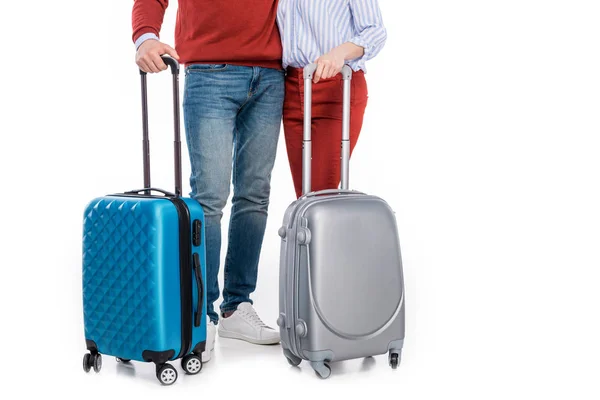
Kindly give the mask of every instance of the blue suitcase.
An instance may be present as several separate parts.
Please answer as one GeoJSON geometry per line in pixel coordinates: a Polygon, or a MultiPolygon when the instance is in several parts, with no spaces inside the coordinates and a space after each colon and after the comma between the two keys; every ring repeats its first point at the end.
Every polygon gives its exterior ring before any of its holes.
{"type": "Polygon", "coordinates": [[[155,363],[157,379],[166,386],[177,381],[177,371],[168,361],[182,358],[182,369],[189,374],[197,374],[202,368],[201,353],[205,350],[206,334],[206,297],[204,288],[205,268],[204,213],[197,201],[181,197],[181,158],[179,100],[179,65],[174,59],[162,57],[172,71],[175,121],[175,194],[150,187],[147,91],[146,74],[141,72],[144,145],[144,189],[97,198],[86,207],[84,218],[83,247],[83,303],[86,347],[90,351],[84,355],[83,368],[88,373],[92,368],[98,373],[102,365],[102,354],[115,356],[119,362],[141,361],[155,363]]]}

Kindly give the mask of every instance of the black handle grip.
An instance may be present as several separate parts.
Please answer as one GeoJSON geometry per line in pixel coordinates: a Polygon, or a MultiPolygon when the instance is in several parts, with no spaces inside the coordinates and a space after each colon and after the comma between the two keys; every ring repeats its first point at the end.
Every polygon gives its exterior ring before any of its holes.
{"type": "Polygon", "coordinates": [[[197,310],[195,314],[194,323],[194,327],[199,327],[201,323],[202,310],[203,304],[203,287],[201,266],[199,254],[194,252],[193,258],[195,275],[198,294],[197,306],[197,310]]]}
{"type": "Polygon", "coordinates": [[[126,192],[125,194],[138,194],[144,192],[146,193],[144,194],[150,194],[151,191],[155,191],[161,193],[167,197],[177,197],[174,193],[166,191],[161,189],[155,188],[143,188],[145,189],[134,190],[126,192]]]}
{"type": "MultiPolygon", "coordinates": [[[[165,55],[161,56],[161,58],[166,65],[169,66],[173,75],[179,74],[180,68],[178,61],[173,58],[169,56],[164,56],[165,55]]],[[[146,75],[146,72],[140,69],[140,74],[142,75],[146,75]]]]}

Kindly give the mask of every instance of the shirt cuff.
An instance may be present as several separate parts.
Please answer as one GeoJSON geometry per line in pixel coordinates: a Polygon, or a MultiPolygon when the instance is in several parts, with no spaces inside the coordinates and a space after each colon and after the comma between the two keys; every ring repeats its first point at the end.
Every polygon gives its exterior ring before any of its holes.
{"type": "Polygon", "coordinates": [[[152,33],[146,33],[142,35],[135,41],[135,46],[136,50],[147,40],[153,39],[155,40],[159,40],[158,36],[156,34],[152,33]]]}
{"type": "Polygon", "coordinates": [[[364,49],[364,55],[351,61],[357,64],[357,70],[366,70],[366,60],[370,59],[370,55],[371,49],[367,44],[360,36],[356,36],[348,41],[364,49]]]}

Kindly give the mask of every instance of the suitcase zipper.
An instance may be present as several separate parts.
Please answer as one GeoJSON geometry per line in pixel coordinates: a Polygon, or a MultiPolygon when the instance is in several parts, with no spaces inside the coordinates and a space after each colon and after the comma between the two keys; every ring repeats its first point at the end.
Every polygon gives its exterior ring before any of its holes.
{"type": "Polygon", "coordinates": [[[192,294],[192,262],[191,258],[192,254],[191,243],[191,225],[189,211],[184,201],[180,198],[169,198],[176,208],[178,213],[179,221],[179,239],[180,273],[181,320],[181,333],[182,343],[180,353],[176,358],[180,358],[186,355],[190,352],[192,343],[192,317],[193,313],[192,306],[193,299],[192,294]]]}
{"type": "Polygon", "coordinates": [[[299,244],[295,243],[293,270],[293,286],[292,291],[293,295],[292,306],[292,322],[291,326],[293,346],[295,347],[294,351],[298,357],[304,358],[300,351],[300,345],[298,336],[296,330],[296,326],[298,319],[298,313],[296,312],[298,305],[298,300],[297,302],[299,291],[298,289],[299,285],[300,251],[299,244]]]}
{"type": "Polygon", "coordinates": [[[291,352],[298,356],[296,341],[295,325],[296,323],[296,314],[295,310],[296,306],[296,298],[297,294],[295,280],[296,282],[296,260],[297,246],[296,242],[288,239],[289,241],[286,245],[293,245],[292,253],[293,252],[292,258],[288,255],[288,265],[291,258],[292,262],[291,261],[292,268],[287,268],[286,275],[287,297],[291,292],[291,302],[288,296],[286,303],[287,308],[286,313],[288,315],[287,319],[289,324],[289,335],[291,352]],[[291,306],[288,304],[291,303],[291,306]]]}
{"type": "MultiPolygon", "coordinates": [[[[299,245],[296,241],[296,237],[294,237],[292,242],[294,246],[293,252],[292,272],[292,285],[291,289],[292,295],[292,316],[290,329],[291,335],[292,352],[297,356],[301,358],[304,358],[301,352],[301,347],[296,330],[296,325],[298,321],[298,317],[297,309],[298,305],[297,301],[299,293],[298,287],[299,285],[299,274],[301,250],[299,245]]],[[[293,232],[295,236],[298,231],[298,223],[297,219],[299,215],[302,216],[307,206],[305,205],[300,205],[291,216],[290,222],[292,222],[293,232]]]]}

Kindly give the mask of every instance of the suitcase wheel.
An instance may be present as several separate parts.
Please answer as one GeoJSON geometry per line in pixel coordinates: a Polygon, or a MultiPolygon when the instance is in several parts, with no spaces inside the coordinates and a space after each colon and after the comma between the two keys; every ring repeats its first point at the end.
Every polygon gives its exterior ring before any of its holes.
{"type": "Polygon", "coordinates": [[[93,356],[93,368],[96,373],[100,372],[102,365],[102,358],[101,354],[97,353],[93,356]]]}
{"type": "Polygon", "coordinates": [[[331,374],[331,370],[330,366],[326,363],[322,362],[311,362],[311,366],[312,366],[316,374],[322,379],[328,379],[331,374]]]}
{"type": "Polygon", "coordinates": [[[156,374],[157,378],[162,384],[166,386],[171,385],[177,380],[178,376],[176,369],[172,365],[168,364],[164,364],[160,366],[158,364],[156,370],[156,374]]]}
{"type": "Polygon", "coordinates": [[[192,375],[198,374],[202,369],[203,365],[202,361],[200,357],[194,354],[190,354],[182,358],[181,364],[183,369],[187,374],[192,375]]]}
{"type": "Polygon", "coordinates": [[[90,353],[86,353],[83,358],[83,368],[86,373],[88,373],[91,369],[90,359],[91,355],[90,353]]]}
{"type": "Polygon", "coordinates": [[[286,357],[287,360],[290,365],[295,367],[299,365],[301,363],[301,359],[293,358],[286,357]]]}
{"type": "Polygon", "coordinates": [[[298,366],[301,362],[303,360],[297,357],[287,349],[283,349],[284,354],[288,362],[291,366],[298,366]]]}
{"type": "Polygon", "coordinates": [[[102,358],[101,354],[97,353],[86,353],[83,358],[83,368],[86,373],[90,371],[93,368],[96,373],[100,372],[100,371],[102,367],[102,358]]]}
{"type": "Polygon", "coordinates": [[[389,365],[390,365],[392,369],[396,369],[398,367],[400,359],[400,354],[395,352],[391,352],[389,355],[389,365]]]}

